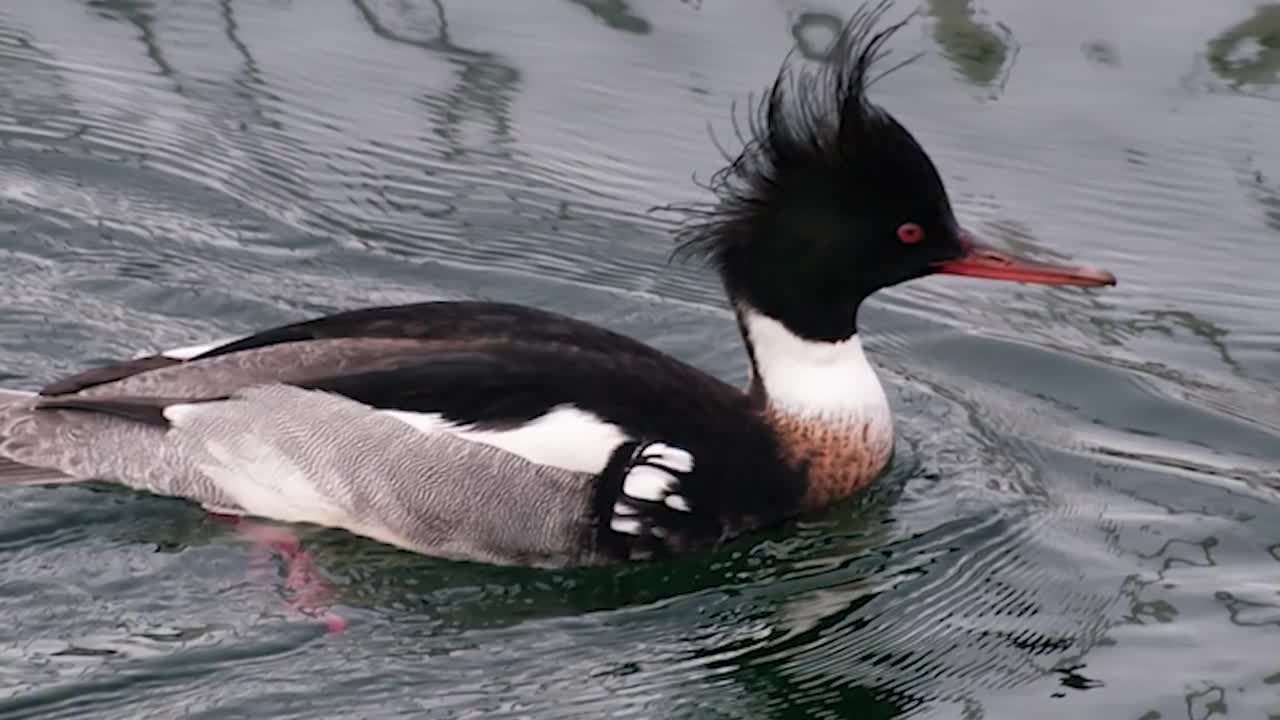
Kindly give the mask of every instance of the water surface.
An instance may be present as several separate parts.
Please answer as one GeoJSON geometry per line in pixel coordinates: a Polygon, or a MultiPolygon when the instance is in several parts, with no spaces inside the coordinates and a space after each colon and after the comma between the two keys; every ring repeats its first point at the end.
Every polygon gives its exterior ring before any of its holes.
{"type": "MultiPolygon", "coordinates": [[[[281,583],[249,580],[250,551],[236,535],[188,504],[95,485],[0,491],[0,718],[460,717],[1280,718],[1280,300],[1280,5],[1253,2],[929,0],[894,48],[923,58],[877,85],[878,98],[917,134],[938,161],[965,224],[1021,252],[1107,266],[1122,284],[1104,292],[934,278],[878,295],[864,313],[865,334],[899,417],[900,449],[894,469],[873,496],[705,556],[625,570],[548,572],[434,561],[328,531],[305,534],[352,627],[338,636],[287,610],[281,583]]],[[[351,307],[460,296],[514,300],[561,310],[635,335],[736,382],[746,363],[715,281],[697,268],[669,264],[671,219],[646,212],[655,204],[704,199],[695,183],[719,167],[708,131],[730,138],[730,107],[769,82],[789,47],[815,59],[856,2],[280,0],[52,0],[0,6],[0,384],[26,388],[139,348],[176,346],[351,307]]]]}

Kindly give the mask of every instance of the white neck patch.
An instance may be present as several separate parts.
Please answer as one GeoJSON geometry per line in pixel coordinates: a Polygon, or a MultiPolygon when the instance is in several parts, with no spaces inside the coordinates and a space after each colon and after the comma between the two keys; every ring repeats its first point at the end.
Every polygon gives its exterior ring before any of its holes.
{"type": "Polygon", "coordinates": [[[867,421],[878,427],[892,428],[892,415],[885,393],[873,368],[867,360],[860,339],[856,334],[844,341],[828,342],[806,340],[794,334],[781,323],[747,306],[739,309],[747,337],[755,356],[755,371],[764,388],[770,406],[786,413],[833,421],[867,421]]]}

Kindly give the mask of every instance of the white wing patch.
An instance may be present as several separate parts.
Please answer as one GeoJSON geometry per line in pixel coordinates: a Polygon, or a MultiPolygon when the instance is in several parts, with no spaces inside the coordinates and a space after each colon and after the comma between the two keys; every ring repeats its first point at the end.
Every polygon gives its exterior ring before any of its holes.
{"type": "Polygon", "coordinates": [[[605,468],[614,450],[629,438],[619,427],[591,413],[563,404],[535,419],[512,429],[500,430],[471,430],[467,426],[452,423],[439,414],[389,410],[381,412],[408,424],[425,433],[447,432],[464,439],[490,445],[521,456],[532,462],[578,472],[597,474],[605,468]]]}
{"type": "Polygon", "coordinates": [[[183,426],[190,419],[200,412],[200,405],[192,403],[176,404],[167,406],[162,410],[162,414],[167,421],[173,425],[179,427],[183,426]]]}
{"type": "Polygon", "coordinates": [[[157,354],[171,359],[186,361],[238,339],[234,337],[228,337],[211,342],[165,350],[158,353],[150,351],[140,351],[134,355],[133,360],[157,354]]]}
{"type": "Polygon", "coordinates": [[[662,443],[651,443],[644,448],[640,455],[641,459],[671,471],[682,473],[690,473],[694,467],[694,458],[688,451],[662,443]]]}
{"type": "Polygon", "coordinates": [[[385,410],[380,412],[388,416],[401,421],[411,426],[425,434],[430,434],[442,432],[457,432],[462,426],[456,425],[444,419],[443,415],[436,413],[421,413],[408,411],[385,410]]]}
{"type": "Polygon", "coordinates": [[[660,502],[667,507],[680,512],[690,512],[692,508],[688,500],[680,493],[682,477],[694,469],[694,458],[688,451],[662,443],[651,443],[642,449],[635,464],[624,477],[621,496],[613,506],[610,528],[616,532],[632,535],[640,535],[645,532],[660,538],[666,534],[661,526],[647,526],[642,520],[642,509],[635,501],[654,503],[660,502]]]}
{"type": "Polygon", "coordinates": [[[641,465],[628,472],[623,485],[623,494],[633,498],[655,502],[660,502],[674,491],[678,483],[677,478],[665,470],[656,467],[641,465]]]}

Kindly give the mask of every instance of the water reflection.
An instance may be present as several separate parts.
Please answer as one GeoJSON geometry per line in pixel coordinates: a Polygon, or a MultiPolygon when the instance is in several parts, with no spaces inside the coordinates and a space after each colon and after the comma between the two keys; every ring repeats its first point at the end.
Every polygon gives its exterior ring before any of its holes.
{"type": "Polygon", "coordinates": [[[1268,178],[1261,169],[1253,167],[1253,162],[1251,157],[1239,171],[1240,181],[1250,196],[1254,198],[1262,208],[1262,215],[1263,223],[1270,229],[1280,232],[1280,178],[1268,178]]]}
{"type": "Polygon", "coordinates": [[[1092,62],[1109,67],[1118,67],[1120,63],[1118,51],[1112,43],[1102,40],[1094,40],[1082,44],[1081,49],[1085,57],[1092,62]]]}
{"type": "Polygon", "coordinates": [[[970,83],[988,89],[992,98],[996,97],[1003,88],[1016,60],[1018,47],[1009,28],[1002,23],[989,24],[978,19],[972,0],[928,0],[929,15],[936,19],[933,29],[933,37],[956,70],[970,83]]]}
{"type": "Polygon", "coordinates": [[[1268,4],[1257,7],[1253,16],[1223,31],[1207,43],[1207,57],[1210,68],[1220,77],[1229,82],[1235,89],[1255,89],[1276,84],[1280,79],[1280,4],[1268,4]]]}
{"type": "Polygon", "coordinates": [[[1280,191],[1276,190],[1271,190],[1259,194],[1259,202],[1263,205],[1264,211],[1264,220],[1269,227],[1274,230],[1280,232],[1280,191]]]}
{"type": "MultiPolygon", "coordinates": [[[[326,698],[359,714],[365,680],[386,698],[472,694],[563,713],[560,695],[615,693],[617,703],[647,693],[724,703],[726,717],[752,713],[799,718],[835,713],[888,718],[924,707],[977,719],[1004,692],[1187,696],[1187,713],[1211,713],[1225,700],[1216,686],[1122,687],[1106,662],[1148,663],[1161,670],[1161,650],[1142,646],[1142,630],[1111,642],[1107,632],[1150,625],[1154,642],[1192,627],[1210,640],[1175,661],[1208,677],[1225,665],[1214,636],[1245,624],[1263,649],[1232,647],[1275,673],[1264,639],[1277,630],[1273,598],[1244,583],[1192,587],[1179,571],[1216,577],[1276,562],[1274,434],[1222,387],[1267,401],[1248,383],[1233,384],[1247,358],[1232,318],[1151,294],[1158,281],[1197,287],[1190,260],[1185,274],[1142,278],[1130,297],[1067,290],[920,294],[925,322],[878,316],[876,341],[892,351],[893,386],[912,458],[894,479],[908,489],[870,507],[844,507],[814,523],[754,539],[708,559],[612,572],[530,573],[424,560],[339,534],[306,537],[359,631],[275,658],[253,646],[253,632],[273,641],[303,624],[285,614],[272,589],[242,585],[244,548],[196,509],[150,498],[118,503],[75,502],[87,490],[64,488],[49,502],[66,506],[57,519],[24,496],[5,508],[7,577],[38,566],[47,586],[81,587],[76,574],[102,557],[131,555],[112,585],[94,596],[99,606],[71,596],[51,621],[47,602],[13,599],[26,647],[48,648],[65,662],[81,647],[128,662],[134,638],[150,638],[158,667],[178,664],[191,641],[221,645],[201,668],[202,678],[240,666],[298,694],[261,687],[237,691],[247,703],[274,693],[283,706],[340,670],[358,678],[326,698]],[[1117,537],[1165,509],[1157,543],[1122,549],[1117,537]],[[1158,350],[1194,348],[1205,364],[1171,361],[1158,350]],[[968,338],[932,355],[921,346],[939,336],[968,338]],[[1228,552],[1232,527],[1248,552],[1228,552]],[[523,674],[504,670],[507,658],[525,663],[523,674]],[[935,320],[956,306],[954,328],[935,320]]],[[[0,105],[7,121],[28,128],[74,128],[82,111],[92,127],[84,145],[130,157],[108,164],[58,157],[59,146],[33,160],[7,147],[5,228],[56,247],[46,258],[43,244],[28,252],[51,269],[73,264],[93,281],[127,283],[129,293],[183,267],[196,268],[172,282],[205,288],[234,285],[234,303],[198,301],[189,318],[146,315],[154,295],[128,296],[113,288],[47,308],[48,297],[68,297],[57,276],[22,317],[7,307],[3,333],[18,351],[6,353],[0,373],[81,361],[91,336],[105,340],[154,322],[158,332],[203,334],[230,306],[369,303],[378,291],[401,295],[422,290],[418,267],[394,276],[394,263],[365,265],[385,250],[408,265],[437,258],[475,260],[479,285],[507,283],[498,270],[554,267],[554,279],[582,278],[622,297],[652,272],[647,256],[619,262],[616,247],[638,239],[667,246],[631,219],[592,205],[595,187],[550,162],[591,164],[615,146],[657,147],[671,138],[647,132],[602,134],[595,145],[561,147],[544,126],[574,120],[573,133],[601,130],[617,119],[601,114],[580,122],[536,94],[569,87],[593,95],[597,108],[629,107],[616,98],[640,99],[655,114],[715,116],[739,88],[758,84],[753,76],[725,74],[716,64],[737,64],[744,41],[782,40],[777,16],[744,38],[742,26],[698,26],[703,19],[683,11],[677,36],[664,4],[571,0],[547,5],[546,27],[508,34],[502,11],[416,0],[351,0],[320,22],[342,34],[342,47],[308,44],[311,4],[69,2],[77,16],[32,15],[41,31],[0,30],[0,105]],[[618,32],[650,34],[643,45],[707,54],[643,59],[646,71],[633,76],[616,63],[564,79],[538,63],[562,49],[556,33],[571,21],[617,45],[618,32]],[[300,280],[294,266],[239,272],[265,246],[278,242],[293,257],[305,246],[362,241],[348,254],[322,255],[300,280]],[[666,108],[647,104],[691,72],[713,97],[705,106],[666,108]],[[90,227],[100,215],[141,228],[101,242],[121,255],[94,255],[100,238],[57,230],[70,223],[90,227]],[[85,309],[100,295],[114,305],[104,312],[118,332],[100,333],[85,309]],[[251,233],[239,218],[278,217],[306,230],[306,238],[260,223],[251,233]],[[81,56],[75,39],[92,35],[103,46],[81,56]],[[184,245],[203,237],[223,244],[194,251],[184,245]],[[74,199],[48,191],[79,184],[74,199]]],[[[940,82],[998,92],[1018,55],[1004,25],[983,17],[972,2],[933,0],[930,26],[957,78],[940,82]]],[[[1045,162],[1104,155],[1115,172],[1204,172],[1205,167],[1160,166],[1169,152],[1144,127],[1120,127],[1115,143],[1079,143],[1045,162]]],[[[642,337],[671,337],[673,303],[595,307],[595,297],[536,287],[569,310],[631,325],[642,337]]],[[[1136,221],[1116,229],[1117,256],[1175,254],[1211,233],[1186,225],[1157,239],[1136,221]]],[[[801,55],[823,60],[843,22],[840,11],[809,10],[787,18],[801,55]]],[[[1241,176],[1252,199],[1224,214],[1280,229],[1280,194],[1254,167],[1241,176]]],[[[54,673],[68,694],[92,695],[101,678],[119,681],[124,706],[140,673],[96,659],[98,676],[54,673]]],[[[1013,218],[989,224],[998,242],[1038,256],[1065,257],[1013,218]]],[[[1020,183],[1025,168],[1003,166],[999,129],[979,148],[985,181],[1020,183]]],[[[703,347],[712,331],[706,313],[676,331],[710,368],[741,367],[703,347]]],[[[635,164],[593,166],[589,179],[643,191],[635,164]]],[[[1109,193],[1069,218],[1072,232],[1098,230],[1089,214],[1132,201],[1109,193]]],[[[1264,30],[1221,51],[1232,73],[1255,45],[1270,52],[1264,30]]],[[[156,681],[161,693],[218,696],[219,689],[156,681]]],[[[719,300],[712,282],[671,292],[707,304],[719,300]]],[[[38,652],[8,675],[39,687],[38,652]]],[[[1213,131],[1211,108],[1202,114],[1187,100],[1178,116],[1213,131]]],[[[1115,47],[1085,42],[1093,62],[1118,65],[1115,47]]],[[[1141,72],[1144,44],[1126,47],[1124,72],[1141,72]]],[[[1017,123],[1052,122],[1029,102],[1017,123]]],[[[1225,154],[1199,137],[1181,150],[1225,154]]],[[[937,147],[958,142],[935,125],[937,147]]]]}
{"type": "MultiPolygon", "coordinates": [[[[1018,314],[1008,313],[1004,307],[990,307],[990,328],[1005,326],[1022,338],[1033,337],[1044,345],[1078,353],[1098,362],[1151,376],[1187,388],[1216,392],[1228,390],[1223,380],[1232,376],[1251,382],[1269,382],[1269,378],[1257,377],[1234,357],[1230,341],[1231,331],[1221,323],[1196,310],[1188,308],[1125,308],[1104,294],[1054,290],[1044,293],[1035,288],[1019,288],[1012,291],[1019,304],[1018,314]],[[1131,346],[1135,338],[1193,338],[1216,355],[1228,375],[1204,373],[1166,363],[1149,356],[1132,356],[1120,349],[1131,346]],[[1108,350],[1081,348],[1064,328],[1071,328],[1108,350]]],[[[982,224],[983,234],[1021,254],[1066,262],[1071,262],[1071,256],[1038,239],[1029,225],[1013,218],[998,218],[982,224]]],[[[1140,164],[1142,155],[1127,154],[1126,159],[1140,164]]]]}
{"type": "Polygon", "coordinates": [[[1280,627],[1280,603],[1274,603],[1242,598],[1235,594],[1227,591],[1219,591],[1214,594],[1214,598],[1224,605],[1228,612],[1230,621],[1237,626],[1254,627],[1269,625],[1280,627]]]}
{"type": "Polygon", "coordinates": [[[644,35],[652,32],[652,26],[649,21],[635,13],[626,0],[567,0],[572,4],[585,8],[593,15],[603,21],[610,28],[625,32],[644,35]]]}
{"type": "Polygon", "coordinates": [[[1041,571],[1053,550],[1043,542],[1047,516],[952,522],[915,538],[884,545],[848,567],[860,576],[856,582],[836,583],[842,572],[824,572],[820,592],[792,592],[770,623],[773,635],[730,661],[740,679],[795,710],[831,707],[831,699],[841,699],[850,715],[884,717],[923,706],[960,708],[980,714],[986,690],[1031,684],[1050,673],[1060,674],[1060,686],[1083,690],[1099,686],[1100,681],[1083,675],[1084,657],[1103,640],[1117,594],[1092,592],[1072,586],[1060,565],[1052,577],[1041,571]]]}
{"type": "MultiPolygon", "coordinates": [[[[1100,680],[1088,677],[1081,672],[1087,667],[1084,663],[1079,663],[1057,668],[1053,671],[1060,676],[1060,685],[1073,690],[1089,690],[1103,687],[1107,684],[1100,680]]],[[[1066,697],[1066,693],[1060,691],[1051,695],[1051,697],[1059,698],[1066,697]]]]}
{"type": "MultiPolygon", "coordinates": [[[[223,23],[225,37],[241,60],[241,77],[232,82],[234,95],[242,101],[243,109],[253,125],[282,130],[280,123],[271,117],[268,111],[260,101],[260,94],[267,91],[267,82],[247,44],[240,36],[239,24],[236,18],[233,0],[219,0],[219,8],[223,23]]],[[[240,118],[233,124],[241,130],[248,130],[251,122],[244,118],[240,118]]]]}
{"type": "Polygon", "coordinates": [[[840,36],[846,21],[835,14],[815,11],[805,11],[797,15],[791,24],[791,32],[796,52],[806,59],[813,61],[825,61],[838,49],[833,45],[840,36]]]}
{"type": "Polygon", "coordinates": [[[1216,351],[1222,363],[1238,375],[1244,377],[1247,373],[1232,356],[1228,339],[1230,331],[1218,324],[1201,317],[1190,310],[1152,309],[1140,311],[1138,315],[1126,323],[1128,329],[1137,334],[1153,331],[1174,335],[1179,328],[1202,341],[1209,347],[1216,351]]]}
{"type": "MultiPolygon", "coordinates": [[[[444,4],[438,0],[432,3],[437,15],[432,26],[434,34],[410,33],[394,29],[395,22],[388,22],[387,17],[410,12],[409,8],[401,4],[372,3],[367,0],[351,0],[363,20],[375,35],[393,43],[414,46],[443,56],[460,67],[455,87],[442,93],[431,92],[422,100],[435,118],[434,133],[450,147],[444,157],[453,158],[465,155],[469,150],[485,152],[498,149],[500,155],[509,156],[507,148],[512,140],[509,106],[520,79],[518,70],[502,61],[493,53],[458,46],[451,39],[444,4]],[[488,138],[471,143],[465,130],[467,117],[474,110],[485,116],[490,134],[488,138]]],[[[408,25],[401,15],[399,24],[408,25]]]]}
{"type": "MultiPolygon", "coordinates": [[[[146,55],[155,65],[162,76],[174,76],[173,66],[166,58],[154,29],[155,18],[154,12],[154,3],[149,0],[86,0],[86,5],[104,19],[123,22],[133,26],[139,31],[139,37],[145,48],[146,55]]],[[[174,88],[179,94],[183,94],[183,87],[180,82],[174,88]]]]}
{"type": "Polygon", "coordinates": [[[35,38],[21,30],[0,25],[0,74],[5,79],[0,84],[0,122],[11,123],[25,129],[74,135],[82,131],[75,121],[75,99],[65,80],[55,66],[53,54],[35,45],[35,38]]]}
{"type": "Polygon", "coordinates": [[[1205,687],[1201,690],[1188,693],[1186,697],[1187,720],[1207,720],[1212,717],[1224,717],[1228,715],[1228,705],[1226,699],[1226,690],[1220,686],[1210,683],[1204,683],[1205,687]]]}

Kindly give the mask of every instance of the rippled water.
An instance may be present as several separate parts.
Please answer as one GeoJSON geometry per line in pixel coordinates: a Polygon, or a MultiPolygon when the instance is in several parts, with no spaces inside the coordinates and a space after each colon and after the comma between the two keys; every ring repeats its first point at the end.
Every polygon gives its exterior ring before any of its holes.
{"type": "MultiPolygon", "coordinates": [[[[352,626],[337,636],[287,611],[276,584],[246,580],[249,551],[235,535],[190,505],[95,485],[0,491],[0,718],[340,717],[941,717],[1280,718],[1280,201],[1280,5],[1247,1],[929,0],[897,46],[925,57],[877,86],[878,95],[935,154],[965,222],[1013,248],[1107,266],[1122,282],[1104,293],[932,278],[879,296],[866,313],[866,337],[887,382],[903,437],[895,469],[872,497],[710,555],[626,570],[546,572],[433,561],[327,531],[305,536],[352,626]]],[[[355,306],[464,295],[537,303],[624,330],[736,381],[746,365],[715,283],[697,268],[668,265],[670,219],[645,212],[656,204],[702,198],[691,180],[718,167],[707,127],[728,138],[730,106],[769,81],[789,46],[813,56],[856,3],[583,0],[534,2],[389,0],[51,0],[0,5],[0,384],[24,388],[142,347],[173,346],[355,306]]]]}

